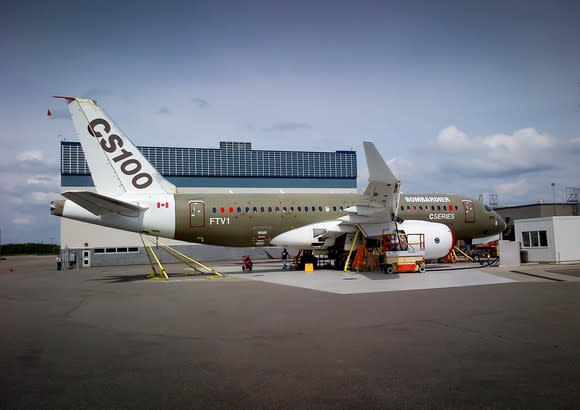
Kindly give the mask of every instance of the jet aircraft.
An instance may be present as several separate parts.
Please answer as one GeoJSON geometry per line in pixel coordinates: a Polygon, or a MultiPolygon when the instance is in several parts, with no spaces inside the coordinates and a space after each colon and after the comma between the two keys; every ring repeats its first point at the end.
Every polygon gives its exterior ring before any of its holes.
{"type": "Polygon", "coordinates": [[[451,249],[455,239],[465,239],[496,234],[503,230],[504,224],[499,216],[479,202],[466,197],[446,194],[419,194],[405,195],[400,192],[400,182],[393,174],[372,142],[363,143],[369,171],[368,185],[361,194],[271,193],[196,194],[181,193],[151,165],[132,142],[100,107],[93,100],[73,97],[55,97],[65,98],[97,191],[68,191],[61,193],[66,199],[51,202],[51,214],[58,216],[133,232],[197,243],[235,247],[260,246],[280,246],[304,249],[330,249],[343,247],[347,236],[359,231],[368,239],[377,239],[387,232],[421,233],[425,235],[425,258],[435,259],[445,256],[451,249]]]}

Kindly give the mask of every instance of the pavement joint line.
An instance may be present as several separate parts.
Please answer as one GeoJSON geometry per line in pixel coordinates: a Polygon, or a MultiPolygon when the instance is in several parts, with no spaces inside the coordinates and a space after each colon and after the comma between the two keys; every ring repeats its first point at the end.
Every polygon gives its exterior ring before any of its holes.
{"type": "Polygon", "coordinates": [[[563,279],[555,278],[552,277],[535,274],[520,271],[512,270],[510,272],[524,275],[538,278],[545,279],[553,281],[561,282],[565,281],[563,279]]]}

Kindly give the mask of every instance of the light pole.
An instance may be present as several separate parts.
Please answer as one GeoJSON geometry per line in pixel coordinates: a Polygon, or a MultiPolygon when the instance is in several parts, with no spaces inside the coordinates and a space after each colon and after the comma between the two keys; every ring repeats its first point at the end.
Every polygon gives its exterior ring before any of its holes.
{"type": "Polygon", "coordinates": [[[557,183],[553,182],[551,184],[553,192],[553,211],[555,217],[556,215],[556,184],[557,183]]]}

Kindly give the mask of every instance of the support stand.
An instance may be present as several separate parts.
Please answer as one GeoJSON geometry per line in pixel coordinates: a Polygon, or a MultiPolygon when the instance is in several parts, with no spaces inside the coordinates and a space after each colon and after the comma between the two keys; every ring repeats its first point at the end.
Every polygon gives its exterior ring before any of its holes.
{"type": "MultiPolygon", "coordinates": [[[[152,243],[172,256],[181,263],[187,266],[192,270],[202,275],[206,275],[208,279],[220,277],[224,276],[214,269],[209,267],[181,252],[162,242],[157,238],[155,243],[151,238],[147,238],[148,242],[152,243]]],[[[143,234],[140,235],[153,272],[153,273],[148,276],[155,279],[160,279],[165,280],[169,279],[167,272],[159,259],[152,246],[146,243],[143,234]],[[155,265],[159,268],[159,274],[157,271],[155,265]]]]}

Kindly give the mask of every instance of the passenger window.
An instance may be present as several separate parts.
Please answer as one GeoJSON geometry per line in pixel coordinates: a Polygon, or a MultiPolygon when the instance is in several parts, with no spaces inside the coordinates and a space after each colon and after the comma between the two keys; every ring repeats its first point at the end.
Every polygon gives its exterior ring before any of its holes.
{"type": "Polygon", "coordinates": [[[432,205],[431,208],[432,212],[433,211],[435,210],[435,206],[432,205]]]}
{"type": "Polygon", "coordinates": [[[286,213],[287,212],[287,208],[285,207],[282,208],[283,213],[286,213]]]}
{"type": "Polygon", "coordinates": [[[319,212],[322,212],[323,210],[322,206],[319,206],[319,212]]]}
{"type": "Polygon", "coordinates": [[[344,210],[343,206],[341,206],[339,207],[340,211],[343,211],[344,210]]]}
{"type": "Polygon", "coordinates": [[[258,212],[257,207],[253,207],[253,212],[256,213],[258,212]]]}
{"type": "Polygon", "coordinates": [[[262,212],[262,214],[265,210],[265,208],[264,207],[260,207],[260,212],[262,212]]]}
{"type": "Polygon", "coordinates": [[[294,208],[292,205],[290,208],[290,212],[294,212],[294,208]]]}
{"type": "Polygon", "coordinates": [[[437,207],[437,210],[441,210],[441,206],[439,204],[437,207]]]}
{"type": "Polygon", "coordinates": [[[299,205],[297,208],[298,213],[299,212],[301,212],[301,208],[299,205]]]}
{"type": "Polygon", "coordinates": [[[316,211],[316,207],[312,206],[311,208],[312,212],[315,212],[316,211]]]}
{"type": "Polygon", "coordinates": [[[242,211],[241,207],[237,207],[237,213],[241,213],[242,211]]]}
{"type": "Polygon", "coordinates": [[[404,211],[404,206],[402,206],[400,207],[401,211],[404,211]]]}
{"type": "Polygon", "coordinates": [[[443,210],[447,210],[447,209],[446,205],[443,205],[443,210]]]}
{"type": "Polygon", "coordinates": [[[268,207],[268,212],[272,213],[270,212],[272,212],[272,207],[268,207]]]}
{"type": "Polygon", "coordinates": [[[245,207],[245,211],[247,214],[250,210],[250,208],[249,207],[245,207]]]}
{"type": "Polygon", "coordinates": [[[280,208],[279,207],[275,207],[275,212],[278,213],[280,212],[280,208]]]}
{"type": "Polygon", "coordinates": [[[336,212],[337,211],[337,207],[335,206],[333,206],[332,210],[333,208],[333,212],[336,212]]]}
{"type": "Polygon", "coordinates": [[[308,212],[308,206],[305,206],[304,208],[304,212],[308,212]]]}
{"type": "Polygon", "coordinates": [[[217,208],[215,207],[212,208],[212,213],[215,213],[213,214],[217,213],[217,208]]]}

